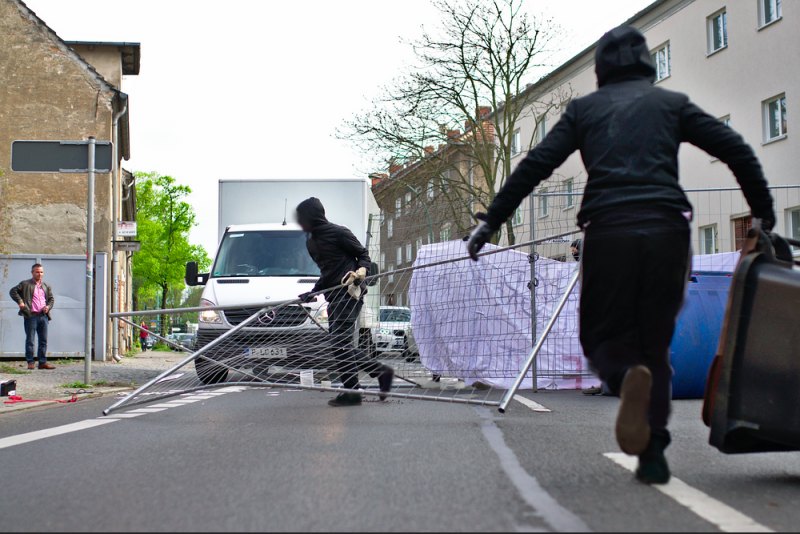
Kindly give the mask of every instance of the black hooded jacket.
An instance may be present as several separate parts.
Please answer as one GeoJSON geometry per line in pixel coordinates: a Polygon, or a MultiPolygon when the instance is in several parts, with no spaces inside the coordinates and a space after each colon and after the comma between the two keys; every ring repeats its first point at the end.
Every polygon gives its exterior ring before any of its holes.
{"type": "Polygon", "coordinates": [[[734,174],[751,208],[753,216],[774,221],[773,203],[759,162],[752,149],[739,134],[693,104],[686,95],[654,87],[655,71],[644,36],[631,26],[621,26],[605,34],[598,43],[595,56],[599,90],[571,102],[558,122],[544,139],[521,162],[498,193],[484,218],[493,229],[498,229],[528,195],[576,150],[580,150],[589,177],[577,223],[583,227],[596,220],[601,225],[620,215],[654,212],[674,216],[692,209],[678,181],[678,150],[681,142],[689,142],[727,164],[734,174]]]}
{"type": "Polygon", "coordinates": [[[300,203],[296,208],[298,220],[311,228],[306,244],[308,252],[320,269],[322,275],[313,288],[314,292],[341,285],[343,277],[350,271],[363,267],[369,272],[371,261],[367,250],[358,240],[348,228],[329,222],[326,217],[324,208],[319,199],[312,197],[300,203]]]}

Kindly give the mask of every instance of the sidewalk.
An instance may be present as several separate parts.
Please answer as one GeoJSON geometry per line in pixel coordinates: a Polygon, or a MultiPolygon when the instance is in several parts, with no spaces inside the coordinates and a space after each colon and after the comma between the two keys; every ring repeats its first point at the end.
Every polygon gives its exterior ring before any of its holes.
{"type": "MultiPolygon", "coordinates": [[[[78,394],[79,398],[122,391],[141,385],[177,363],[185,357],[185,353],[147,351],[131,357],[123,357],[121,363],[92,361],[91,388],[66,388],[61,386],[84,381],[84,361],[80,359],[71,360],[67,363],[59,363],[60,359],[52,359],[48,361],[56,366],[56,370],[39,370],[27,371],[27,364],[23,361],[0,360],[0,380],[17,380],[16,395],[26,400],[35,399],[69,400],[73,394],[78,394]],[[6,372],[9,368],[26,373],[20,374],[6,372]]],[[[6,404],[7,397],[0,397],[0,414],[25,408],[56,403],[38,402],[6,404]]]]}

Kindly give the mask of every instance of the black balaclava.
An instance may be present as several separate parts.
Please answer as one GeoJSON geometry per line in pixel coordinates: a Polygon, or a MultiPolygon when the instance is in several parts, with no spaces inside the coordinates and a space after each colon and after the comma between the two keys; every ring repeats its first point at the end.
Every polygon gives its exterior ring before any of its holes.
{"type": "Polygon", "coordinates": [[[305,232],[311,232],[315,227],[328,222],[325,216],[325,211],[324,207],[319,199],[315,197],[311,197],[301,202],[296,209],[297,221],[305,232]]]}
{"type": "Polygon", "coordinates": [[[583,240],[579,239],[574,241],[571,244],[571,248],[576,248],[576,252],[571,253],[576,261],[580,261],[580,260],[582,241],[583,240]]]}
{"type": "Polygon", "coordinates": [[[639,79],[655,82],[656,72],[644,35],[631,26],[620,26],[604,34],[599,41],[595,53],[595,68],[599,87],[620,81],[639,79]]]}

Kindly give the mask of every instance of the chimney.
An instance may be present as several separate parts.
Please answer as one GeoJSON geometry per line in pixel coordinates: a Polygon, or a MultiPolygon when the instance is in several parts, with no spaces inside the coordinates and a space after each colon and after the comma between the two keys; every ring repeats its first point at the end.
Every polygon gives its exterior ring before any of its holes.
{"type": "Polygon", "coordinates": [[[450,138],[456,138],[460,137],[461,133],[461,131],[459,130],[448,130],[447,133],[447,137],[450,138]]]}
{"type": "Polygon", "coordinates": [[[492,109],[491,106],[481,106],[483,107],[479,107],[479,118],[483,118],[487,116],[491,113],[492,109]]]}
{"type": "Polygon", "coordinates": [[[424,146],[425,155],[428,156],[432,154],[433,154],[434,150],[433,146],[426,146],[425,148],[424,146]]]}
{"type": "Polygon", "coordinates": [[[369,175],[369,177],[372,182],[372,187],[375,187],[382,179],[387,178],[386,174],[373,173],[369,175]]]}

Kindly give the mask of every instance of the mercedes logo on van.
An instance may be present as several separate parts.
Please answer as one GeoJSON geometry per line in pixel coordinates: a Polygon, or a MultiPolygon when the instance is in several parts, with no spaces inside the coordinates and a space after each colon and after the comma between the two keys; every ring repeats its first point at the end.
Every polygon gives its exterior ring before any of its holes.
{"type": "Polygon", "coordinates": [[[267,296],[266,295],[265,300],[270,300],[271,298],[271,296],[267,296]]]}
{"type": "Polygon", "coordinates": [[[274,310],[268,310],[262,317],[258,317],[258,322],[262,324],[262,325],[266,325],[269,323],[273,322],[275,318],[275,314],[274,310]],[[262,319],[266,319],[267,322],[263,322],[265,321],[262,319]]]}

